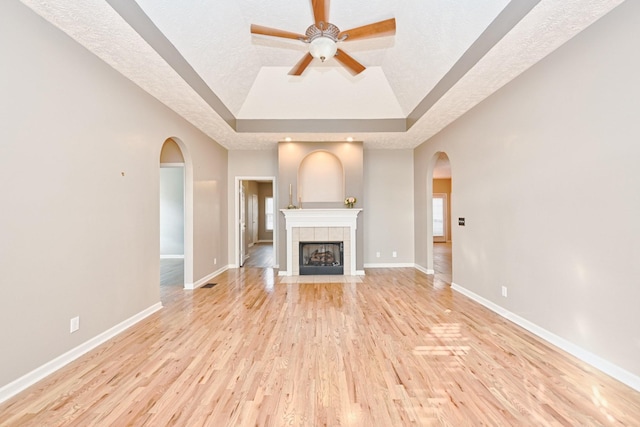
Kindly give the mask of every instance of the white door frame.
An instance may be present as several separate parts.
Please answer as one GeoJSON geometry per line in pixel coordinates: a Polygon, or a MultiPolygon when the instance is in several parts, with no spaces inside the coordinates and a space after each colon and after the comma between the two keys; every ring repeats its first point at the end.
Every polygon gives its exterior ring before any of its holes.
{"type": "MultiPolygon", "coordinates": [[[[240,234],[239,236],[240,223],[239,219],[240,187],[242,181],[271,181],[274,201],[274,208],[278,206],[276,178],[275,176],[235,176],[234,195],[234,234],[233,238],[234,244],[234,259],[236,263],[239,261],[240,253],[240,234]]],[[[277,239],[277,218],[275,215],[278,209],[274,209],[273,249],[275,268],[278,266],[277,239]]],[[[240,266],[236,264],[230,267],[237,268],[240,266]]]]}

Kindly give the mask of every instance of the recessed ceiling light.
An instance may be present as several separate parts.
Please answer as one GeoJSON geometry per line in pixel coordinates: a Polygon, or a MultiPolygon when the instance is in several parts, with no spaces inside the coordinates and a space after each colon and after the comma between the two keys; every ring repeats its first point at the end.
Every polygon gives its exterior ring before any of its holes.
{"type": "Polygon", "coordinates": [[[286,137],[285,140],[287,142],[291,142],[292,138],[290,137],[286,137]]]}
{"type": "Polygon", "coordinates": [[[353,137],[348,137],[347,136],[346,141],[351,142],[353,142],[354,138],[353,140],[353,137]]]}

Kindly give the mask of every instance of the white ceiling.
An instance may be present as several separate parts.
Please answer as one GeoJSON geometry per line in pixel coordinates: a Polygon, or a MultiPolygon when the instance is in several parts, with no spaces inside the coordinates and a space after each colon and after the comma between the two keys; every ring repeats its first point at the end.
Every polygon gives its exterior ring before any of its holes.
{"type": "Polygon", "coordinates": [[[611,0],[333,0],[329,20],[343,30],[394,17],[397,23],[397,35],[342,43],[340,47],[368,68],[354,77],[333,59],[323,63],[315,60],[300,78],[286,74],[307,51],[304,42],[249,34],[250,23],[303,34],[313,20],[310,0],[218,0],[214,1],[136,0],[21,0],[28,6],[78,41],[102,59],[228,149],[268,149],[287,136],[297,141],[340,141],[349,136],[364,142],[366,148],[414,148],[623,1],[611,0]]]}

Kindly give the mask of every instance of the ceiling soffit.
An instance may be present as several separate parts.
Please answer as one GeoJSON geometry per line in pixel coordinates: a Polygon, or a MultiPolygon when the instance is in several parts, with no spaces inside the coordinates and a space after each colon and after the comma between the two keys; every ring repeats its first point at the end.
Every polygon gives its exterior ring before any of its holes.
{"type": "MultiPolygon", "coordinates": [[[[168,10],[147,14],[130,0],[89,0],[71,3],[63,0],[21,0],[28,6],[224,146],[231,149],[257,149],[271,147],[286,133],[296,140],[336,140],[348,135],[364,141],[369,148],[414,148],[523,71],[622,2],[601,0],[529,1],[512,1],[487,27],[475,26],[483,32],[474,40],[466,40],[472,44],[450,67],[432,74],[439,77],[433,79],[417,74],[405,75],[402,61],[412,57],[400,55],[403,36],[400,20],[408,7],[425,1],[370,2],[379,8],[364,7],[366,14],[344,11],[345,29],[388,17],[390,8],[399,21],[397,37],[380,39],[380,45],[355,42],[348,45],[348,51],[359,59],[371,48],[373,52],[366,66],[380,67],[405,119],[372,117],[365,119],[245,119],[241,113],[245,100],[251,98],[252,85],[264,67],[280,56],[279,50],[290,51],[272,46],[273,41],[252,39],[247,28],[253,22],[295,31],[283,22],[292,19],[286,10],[257,17],[247,15],[244,8],[261,2],[246,0],[235,2],[215,2],[217,6],[224,3],[216,18],[208,17],[193,26],[223,25],[221,15],[229,21],[245,22],[244,31],[233,29],[211,45],[206,41],[190,50],[180,48],[178,35],[171,42],[157,26],[178,26],[178,21],[167,20],[168,10]],[[187,60],[185,55],[211,58],[209,50],[219,45],[235,46],[237,36],[245,40],[233,52],[245,68],[230,66],[220,51],[215,56],[220,64],[211,75],[203,71],[212,65],[206,60],[187,60]],[[507,26],[499,18],[509,11],[533,8],[520,20],[517,13],[506,20],[507,26]],[[422,91],[403,90],[402,80],[417,81],[423,87],[422,91]],[[265,16],[279,18],[283,23],[264,22],[265,16]],[[418,102],[408,114],[406,108],[418,102]]],[[[413,43],[423,50],[430,44],[416,39],[413,43]]],[[[165,0],[158,5],[165,7],[171,2],[165,0]]],[[[138,0],[143,5],[151,0],[138,0]]],[[[405,21],[407,29],[413,21],[405,21]]],[[[423,31],[430,32],[427,24],[423,31]]]]}
{"type": "MultiPolygon", "coordinates": [[[[287,0],[267,2],[256,0],[181,3],[170,0],[137,0],[153,24],[158,35],[148,40],[153,47],[162,39],[174,46],[236,117],[248,115],[253,119],[275,118],[283,121],[297,116],[301,110],[314,110],[304,118],[328,116],[334,121],[345,116],[335,109],[323,109],[313,88],[323,92],[334,100],[334,106],[342,106],[347,101],[357,104],[347,116],[355,117],[359,110],[370,110],[372,105],[399,104],[405,118],[492,22],[507,4],[507,0],[492,0],[479,3],[475,0],[463,0],[455,2],[425,2],[420,0],[386,1],[357,0],[346,3],[332,2],[330,21],[346,29],[395,16],[398,22],[397,34],[393,37],[383,37],[342,43],[342,48],[370,67],[380,66],[383,73],[367,72],[369,79],[343,73],[342,84],[335,79],[315,79],[312,85],[304,83],[312,78],[308,73],[300,77],[279,78],[261,69],[266,66],[293,66],[308,49],[301,41],[269,37],[253,36],[247,31],[251,22],[302,34],[313,21],[311,2],[291,2],[287,0]],[[288,108],[262,107],[260,112],[256,111],[256,101],[267,91],[278,94],[269,98],[288,108]],[[365,85],[372,78],[378,79],[375,85],[365,85]],[[277,117],[267,117],[275,111],[281,111],[277,117]],[[300,105],[299,98],[310,100],[304,105],[300,105]],[[261,78],[266,72],[271,78],[261,78]]],[[[119,13],[147,39],[152,31],[148,28],[140,29],[130,18],[122,0],[109,0],[119,13]]],[[[342,68],[334,59],[323,64],[315,60],[311,66],[313,73],[342,68]]],[[[511,3],[528,5],[528,10],[540,0],[529,0],[511,3]]],[[[509,15],[511,28],[525,13],[520,16],[509,15]]],[[[369,118],[375,118],[381,114],[377,111],[369,118]]],[[[394,118],[396,114],[381,117],[394,118]]],[[[466,56],[477,58],[480,54],[466,56]]]]}
{"type": "MultiPolygon", "coordinates": [[[[354,132],[363,131],[362,126],[353,126],[353,119],[360,114],[367,115],[369,124],[372,120],[397,118],[402,112],[367,111],[373,106],[387,107],[399,103],[394,93],[385,89],[391,86],[384,74],[369,72],[370,78],[348,77],[330,80],[327,76],[305,85],[321,67],[317,67],[302,77],[278,78],[271,72],[271,78],[254,78],[252,86],[247,91],[247,83],[255,73],[247,71],[258,66],[258,77],[262,74],[256,61],[245,59],[255,57],[239,42],[247,37],[238,7],[239,3],[199,3],[188,6],[169,1],[137,0],[146,11],[122,0],[108,0],[120,15],[159,52],[171,51],[171,55],[162,55],[217,112],[222,101],[222,116],[237,132],[286,132],[301,129],[301,123],[308,124],[311,117],[319,118],[317,124],[306,129],[354,132]],[[241,125],[229,117],[226,105],[247,105],[247,100],[252,101],[244,110],[251,119],[241,125]],[[193,16],[206,16],[203,23],[186,26],[181,22],[198,22],[193,16]],[[327,108],[320,102],[323,98],[330,99],[334,102],[327,108]],[[354,105],[342,112],[337,111],[351,100],[354,105]],[[207,87],[203,86],[201,76],[208,77],[207,87]],[[257,100],[263,100],[263,105],[259,109],[257,100]],[[304,117],[297,117],[302,110],[306,112],[304,117]],[[377,80],[375,84],[365,84],[373,79],[377,80]],[[317,91],[325,93],[325,97],[319,97],[317,91]],[[244,103],[237,97],[245,97],[244,103]],[[275,110],[281,113],[273,117],[275,110]],[[233,76],[237,81],[229,81],[233,76]]],[[[422,85],[430,80],[436,81],[442,77],[433,71],[437,68],[445,70],[451,66],[448,62],[461,55],[461,59],[436,87],[440,91],[430,92],[431,97],[420,102],[412,112],[410,124],[443,94],[497,41],[523,17],[540,0],[528,0],[509,4],[487,28],[466,53],[459,53],[467,44],[466,39],[473,41],[493,16],[486,4],[481,8],[484,13],[467,6],[466,13],[475,19],[456,19],[457,15],[465,15],[464,1],[457,3],[460,10],[441,9],[441,22],[467,24],[456,29],[456,37],[437,36],[441,50],[449,55],[417,54],[415,48],[425,46],[423,38],[425,23],[415,13],[406,15],[406,23],[418,23],[420,27],[407,31],[404,41],[391,49],[404,57],[413,58],[410,69],[413,79],[398,78],[395,86],[403,85],[410,88],[399,93],[421,93],[414,85],[422,85]]],[[[403,125],[397,120],[386,120],[363,129],[374,131],[405,132],[408,124],[403,125]]],[[[311,9],[308,5],[296,12],[309,18],[311,9]]],[[[424,10],[425,16],[438,16],[434,11],[424,10]]],[[[505,0],[496,0],[493,5],[503,6],[505,0]]],[[[273,47],[272,55],[276,56],[279,50],[273,47]]],[[[405,10],[411,2],[404,2],[405,10]]],[[[246,9],[255,12],[255,6],[246,9]]],[[[346,22],[350,16],[341,16],[346,22]]]]}

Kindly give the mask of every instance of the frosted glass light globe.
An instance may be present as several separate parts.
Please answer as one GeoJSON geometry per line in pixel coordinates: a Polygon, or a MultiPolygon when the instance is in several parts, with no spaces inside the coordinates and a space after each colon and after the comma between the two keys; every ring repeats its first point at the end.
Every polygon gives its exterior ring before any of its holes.
{"type": "Polygon", "coordinates": [[[310,54],[315,58],[319,59],[323,62],[327,59],[331,58],[336,54],[337,50],[337,46],[335,41],[327,37],[321,36],[311,41],[309,49],[310,54]]]}

